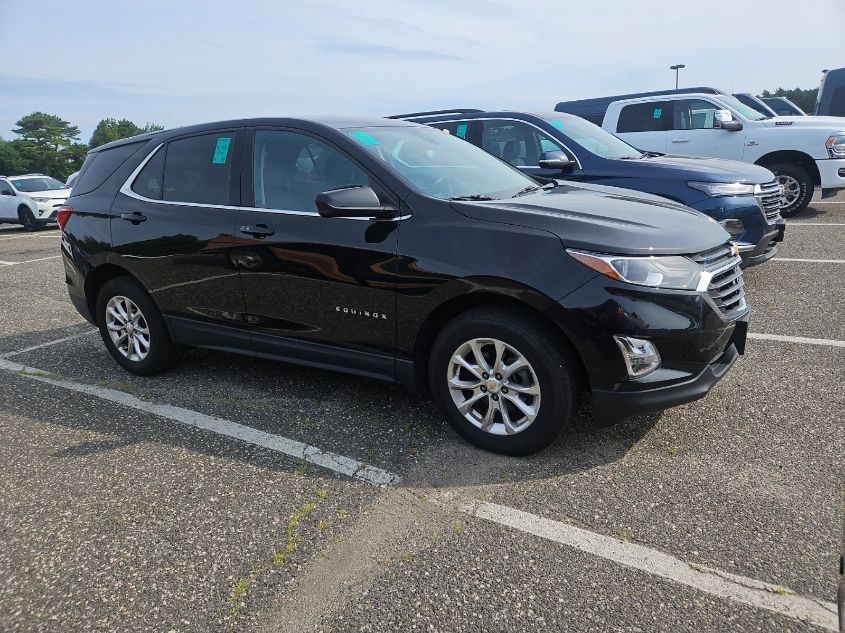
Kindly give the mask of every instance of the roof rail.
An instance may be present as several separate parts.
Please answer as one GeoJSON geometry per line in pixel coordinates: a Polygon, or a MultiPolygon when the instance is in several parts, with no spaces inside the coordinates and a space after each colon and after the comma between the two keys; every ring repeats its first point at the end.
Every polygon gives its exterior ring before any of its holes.
{"type": "Polygon", "coordinates": [[[454,109],[440,110],[419,112],[395,115],[384,117],[390,119],[409,119],[427,116],[451,114],[455,114],[478,113],[484,110],[468,108],[458,108],[454,109]]]}

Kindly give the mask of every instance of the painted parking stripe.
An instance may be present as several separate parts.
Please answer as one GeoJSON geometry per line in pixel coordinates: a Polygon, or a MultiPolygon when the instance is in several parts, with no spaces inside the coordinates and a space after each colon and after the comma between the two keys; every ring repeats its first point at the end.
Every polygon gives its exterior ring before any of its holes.
{"type": "MultiPolygon", "coordinates": [[[[650,573],[709,594],[780,614],[836,632],[835,604],[800,595],[783,588],[753,579],[690,563],[649,547],[628,542],[498,504],[465,500],[449,492],[441,495],[436,492],[427,499],[435,504],[448,506],[471,516],[565,545],[618,564],[650,573]]],[[[374,485],[387,486],[399,483],[402,478],[388,471],[284,437],[268,433],[227,420],[175,406],[150,403],[122,391],[66,380],[0,357],[0,368],[34,380],[95,397],[197,428],[210,431],[285,454],[374,485]]],[[[67,337],[33,347],[42,347],[76,337],[67,337]]]]}
{"type": "Polygon", "coordinates": [[[714,569],[689,563],[654,549],[583,529],[570,524],[544,518],[537,515],[488,502],[474,502],[463,509],[475,517],[559,543],[607,560],[679,583],[709,594],[786,616],[832,631],[838,631],[836,606],[832,603],[794,594],[781,587],[714,569]]]}
{"type": "Polygon", "coordinates": [[[57,256],[52,256],[40,258],[24,261],[18,262],[0,261],[0,265],[7,266],[13,266],[31,263],[60,258],[62,255],[55,255],[57,256]]]}
{"type": "Polygon", "coordinates": [[[845,341],[832,339],[825,339],[805,337],[758,333],[749,332],[746,337],[751,339],[806,344],[845,348],[845,341]]]}
{"type": "Polygon", "coordinates": [[[21,235],[17,236],[5,237],[0,238],[0,241],[5,241],[21,239],[30,238],[61,238],[61,233],[51,233],[47,234],[41,234],[21,235]]]}
{"type": "Polygon", "coordinates": [[[175,406],[147,402],[125,392],[98,386],[74,382],[56,377],[35,368],[25,366],[0,357],[0,369],[15,372],[25,377],[145,412],[189,426],[209,431],[281,453],[375,485],[395,484],[400,480],[397,475],[354,459],[317,448],[298,441],[223,419],[175,406]]]}
{"type": "Polygon", "coordinates": [[[845,260],[837,259],[824,259],[802,258],[774,257],[772,261],[794,262],[815,263],[822,263],[845,264],[845,260]]]}
{"type": "Polygon", "coordinates": [[[91,329],[81,333],[54,340],[3,354],[0,354],[0,359],[14,356],[32,351],[59,344],[94,334],[99,333],[99,330],[95,329],[91,329]]]}
{"type": "Polygon", "coordinates": [[[786,223],[789,227],[806,226],[845,226],[845,223],[819,223],[805,222],[791,221],[786,223]]]}

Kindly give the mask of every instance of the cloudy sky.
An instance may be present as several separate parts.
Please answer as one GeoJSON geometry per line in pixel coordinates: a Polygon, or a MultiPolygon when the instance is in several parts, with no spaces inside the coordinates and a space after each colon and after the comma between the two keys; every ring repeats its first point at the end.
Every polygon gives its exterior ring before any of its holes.
{"type": "Polygon", "coordinates": [[[97,122],[104,117],[128,118],[140,124],[154,122],[170,127],[216,119],[315,113],[385,114],[457,106],[549,110],[560,100],[673,87],[674,75],[667,66],[682,62],[681,85],[710,85],[737,92],[790,87],[816,88],[822,69],[845,66],[845,0],[812,0],[798,4],[784,0],[685,3],[645,0],[527,1],[489,0],[308,0],[227,0],[0,0],[3,15],[0,42],[0,135],[8,139],[18,117],[36,110],[56,114],[79,126],[86,143],[97,122]]]}

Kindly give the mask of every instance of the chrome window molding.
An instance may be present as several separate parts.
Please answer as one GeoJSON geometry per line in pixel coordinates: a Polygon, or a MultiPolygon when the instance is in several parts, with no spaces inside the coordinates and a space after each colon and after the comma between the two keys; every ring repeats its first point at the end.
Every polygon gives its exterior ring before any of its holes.
{"type": "MultiPolygon", "coordinates": [[[[162,143],[155,147],[133,171],[120,188],[119,192],[131,198],[148,203],[164,205],[239,211],[256,211],[286,215],[303,216],[322,218],[318,212],[245,206],[222,205],[190,202],[161,200],[152,199],[136,193],[132,188],[135,180],[146,165],[159,150],[166,144],[162,143]]],[[[374,222],[379,221],[400,221],[410,218],[411,214],[392,218],[337,217],[332,219],[339,219],[374,222]]]]}

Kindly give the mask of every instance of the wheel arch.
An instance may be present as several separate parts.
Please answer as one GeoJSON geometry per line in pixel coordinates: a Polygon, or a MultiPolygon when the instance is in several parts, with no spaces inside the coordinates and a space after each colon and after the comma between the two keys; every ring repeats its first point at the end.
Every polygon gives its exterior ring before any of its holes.
{"type": "Polygon", "coordinates": [[[755,164],[764,167],[768,167],[780,163],[790,163],[797,164],[806,169],[813,178],[815,186],[820,186],[821,180],[819,169],[814,159],[809,155],[803,152],[795,150],[779,150],[763,155],[755,161],[755,164]]]}
{"type": "Polygon", "coordinates": [[[85,279],[84,286],[85,299],[91,314],[96,321],[97,317],[96,312],[96,304],[99,293],[103,286],[110,280],[121,276],[125,276],[129,277],[138,283],[143,287],[139,279],[126,269],[113,263],[105,263],[98,266],[89,272],[85,279]]]}
{"type": "Polygon", "coordinates": [[[535,304],[489,290],[485,290],[456,296],[442,303],[427,316],[418,331],[413,348],[413,358],[415,369],[415,389],[422,394],[430,394],[428,380],[428,363],[433,342],[441,330],[452,320],[472,309],[484,306],[495,306],[511,309],[541,323],[574,361],[579,388],[589,389],[589,379],[583,360],[567,334],[535,304]]]}

